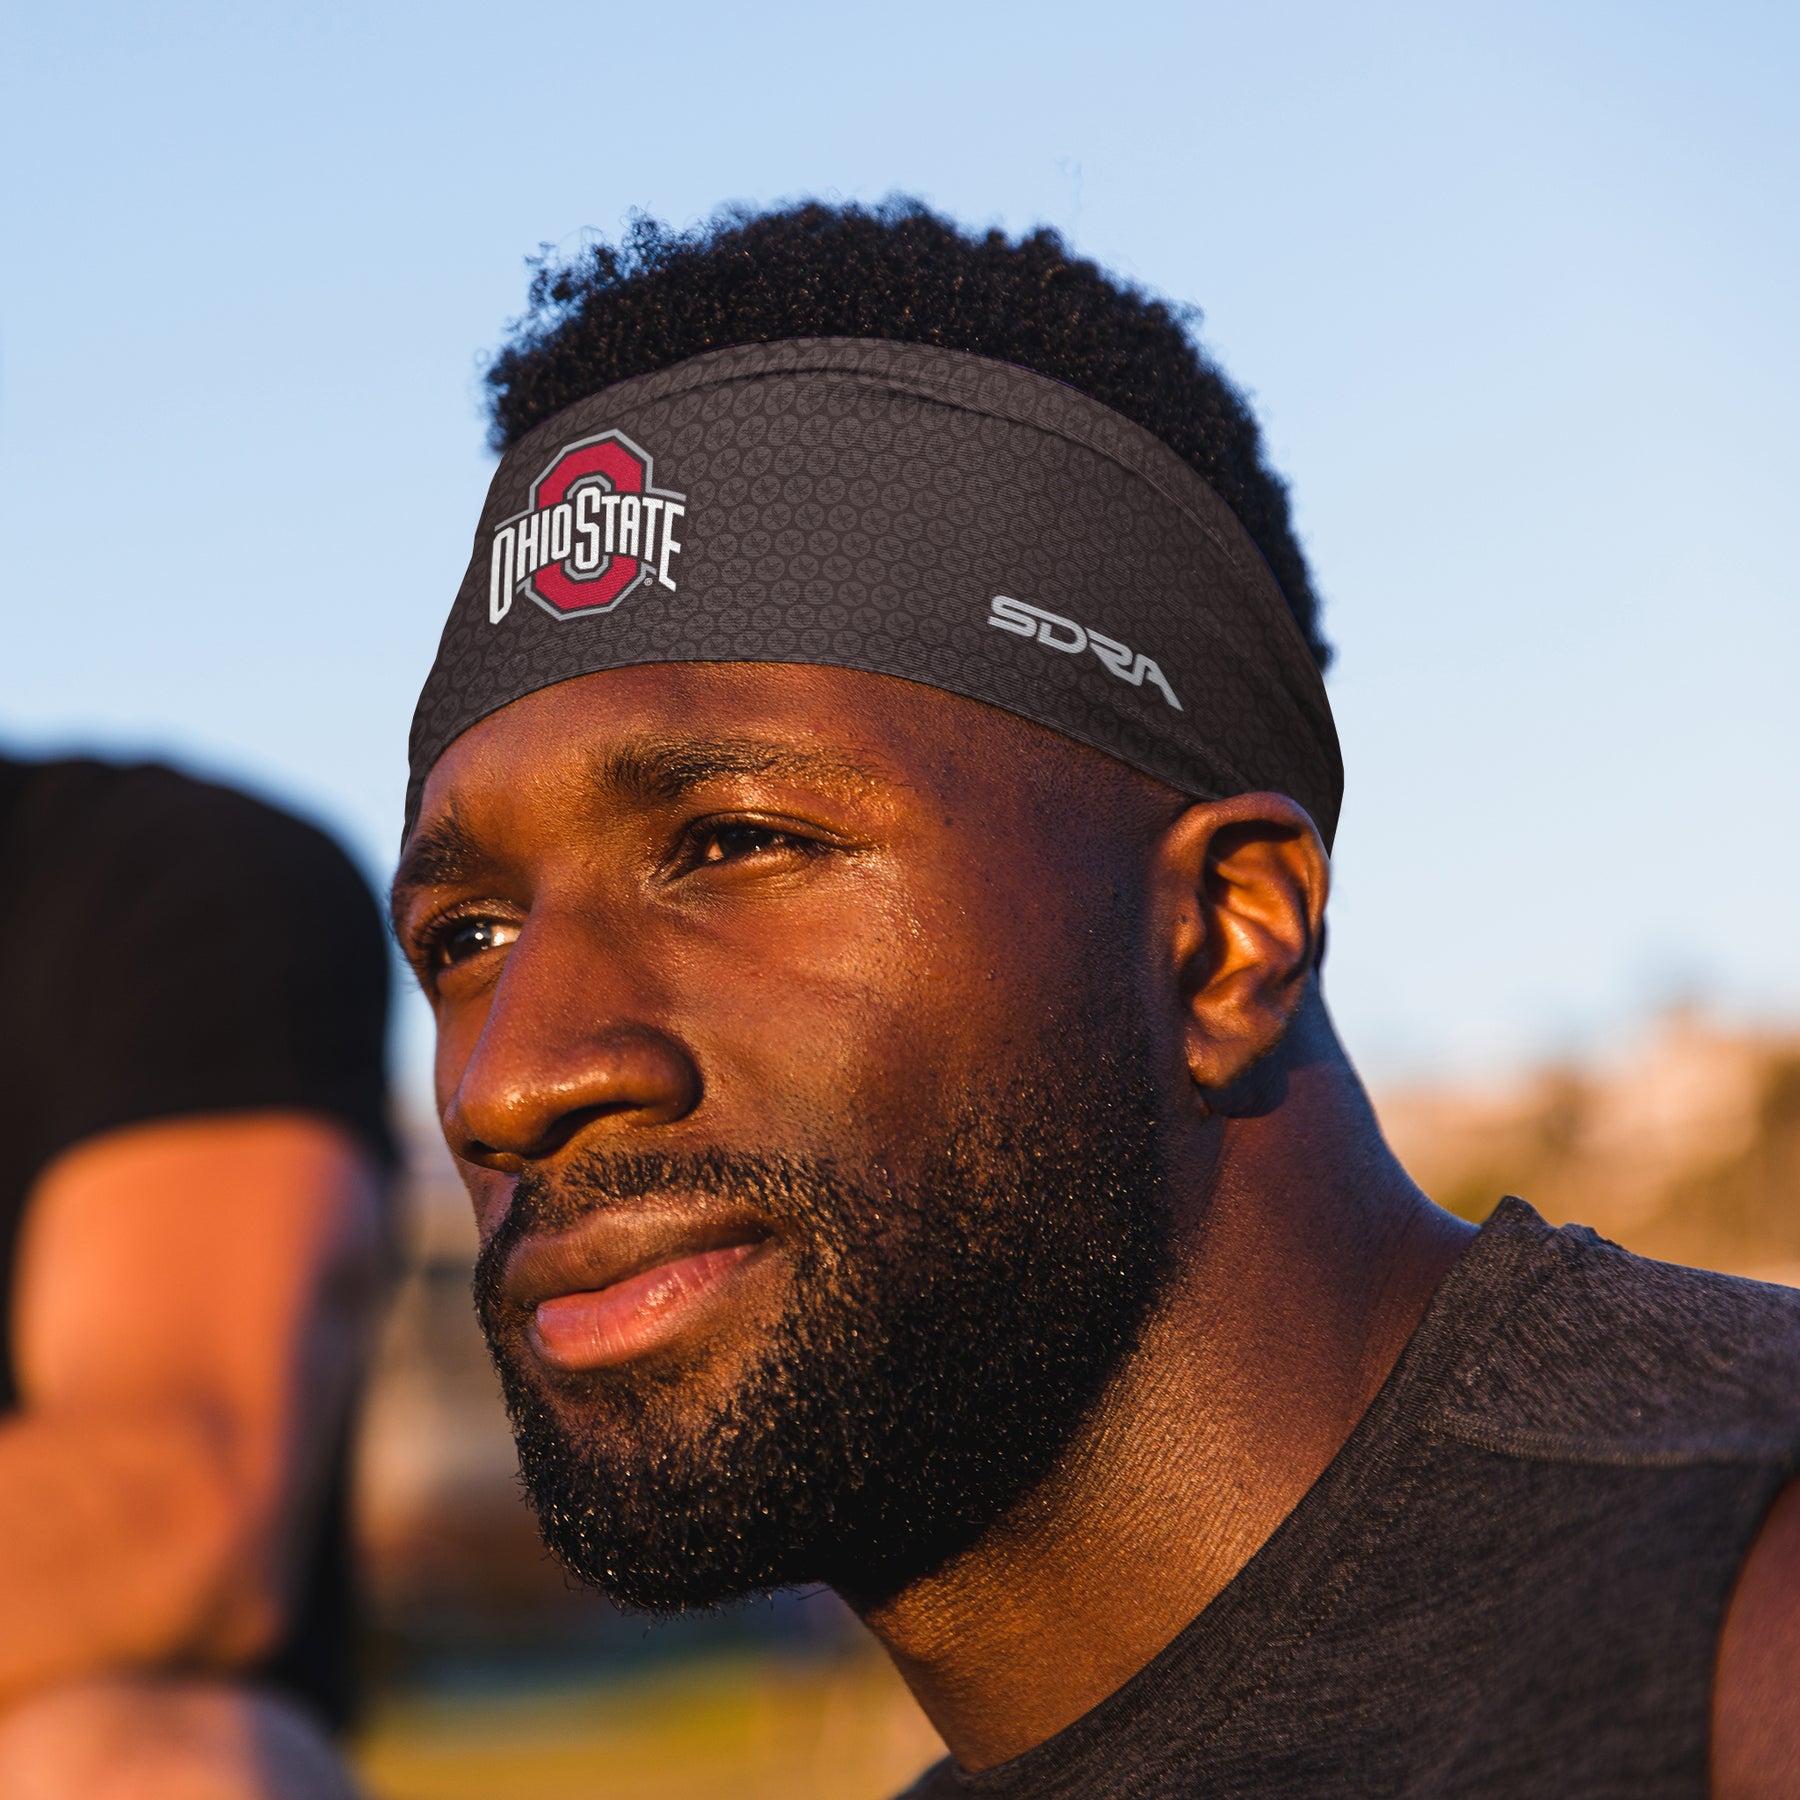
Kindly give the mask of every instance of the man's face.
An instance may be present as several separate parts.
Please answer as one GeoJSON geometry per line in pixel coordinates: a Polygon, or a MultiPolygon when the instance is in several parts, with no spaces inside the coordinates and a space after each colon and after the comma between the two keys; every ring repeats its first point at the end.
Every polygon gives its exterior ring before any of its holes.
{"type": "Polygon", "coordinates": [[[879,676],[776,665],[660,665],[568,681],[515,703],[459,738],[434,769],[395,892],[400,935],[437,1011],[437,1094],[484,1236],[476,1289],[546,1536],[575,1571],[630,1603],[670,1608],[816,1579],[875,1600],[958,1552],[1043,1479],[1135,1338],[1154,1299],[1167,1237],[1154,1125],[1168,1080],[1152,1028],[1159,992],[1143,942],[1146,850],[1180,799],[1107,759],[975,704],[879,676]]]}

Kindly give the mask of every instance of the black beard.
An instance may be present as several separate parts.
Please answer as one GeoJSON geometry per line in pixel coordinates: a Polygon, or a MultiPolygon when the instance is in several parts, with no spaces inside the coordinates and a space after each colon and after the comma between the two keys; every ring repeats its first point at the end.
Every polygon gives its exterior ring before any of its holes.
{"type": "Polygon", "coordinates": [[[917,1178],[897,1186],[871,1163],[714,1151],[699,1154],[591,1153],[549,1177],[528,1170],[476,1267],[475,1296],[519,1445],[521,1468],[547,1544],[573,1574],[630,1607],[664,1613],[822,1581],[863,1607],[885,1599],[970,1546],[1046,1477],[1140,1333],[1168,1262],[1169,1229],[1146,1058],[1098,1051],[1089,1028],[1048,1033],[1030,1076],[964,1102],[958,1116],[918,1132],[932,1148],[917,1178]],[[761,1213],[791,1258],[791,1300],[766,1349],[716,1409],[696,1420],[679,1373],[630,1365],[548,1385],[498,1291],[504,1260],[522,1237],[598,1209],[681,1194],[729,1195],[761,1213]]]}

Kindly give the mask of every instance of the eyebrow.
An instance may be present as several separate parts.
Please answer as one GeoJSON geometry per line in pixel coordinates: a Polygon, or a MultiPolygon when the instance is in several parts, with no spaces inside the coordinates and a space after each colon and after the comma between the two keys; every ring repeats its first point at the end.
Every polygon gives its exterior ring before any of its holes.
{"type": "MultiPolygon", "coordinates": [[[[808,749],[753,739],[642,739],[601,753],[590,766],[595,787],[631,805],[669,804],[712,781],[749,777],[771,777],[860,792],[894,780],[869,764],[843,752],[808,749]]],[[[390,889],[390,916],[397,934],[404,912],[421,889],[470,881],[491,866],[492,859],[452,803],[441,817],[418,829],[404,852],[390,889]]]]}
{"type": "Polygon", "coordinates": [[[755,739],[644,739],[607,751],[596,759],[592,771],[596,785],[624,800],[645,804],[667,804],[712,781],[748,777],[771,777],[859,791],[893,782],[871,765],[841,751],[807,749],[755,739]]]}
{"type": "Polygon", "coordinates": [[[397,935],[405,908],[421,889],[468,880],[491,861],[452,803],[441,817],[416,831],[406,848],[392,883],[389,902],[390,918],[397,935]]]}

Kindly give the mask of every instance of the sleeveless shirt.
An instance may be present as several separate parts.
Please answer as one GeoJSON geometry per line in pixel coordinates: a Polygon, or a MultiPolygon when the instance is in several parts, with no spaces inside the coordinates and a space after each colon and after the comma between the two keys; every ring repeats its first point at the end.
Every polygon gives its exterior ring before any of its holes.
{"type": "Polygon", "coordinates": [[[1150,1663],[1080,1720],[1013,1760],[972,1776],[943,1761],[909,1790],[910,1800],[1148,1800],[1179,1796],[1479,1796],[1696,1800],[1707,1793],[1710,1707],[1716,1645],[1731,1587],[1766,1512],[1800,1459],[1800,1292],[1641,1260],[1579,1226],[1553,1230],[1524,1202],[1507,1199],[1462,1254],[1368,1412],[1315,1485],[1228,1587],[1150,1663]]]}

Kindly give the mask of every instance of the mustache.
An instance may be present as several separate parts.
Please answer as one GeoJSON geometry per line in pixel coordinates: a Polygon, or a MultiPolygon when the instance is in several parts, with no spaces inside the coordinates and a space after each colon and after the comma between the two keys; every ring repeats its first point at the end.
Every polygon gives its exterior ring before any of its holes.
{"type": "Polygon", "coordinates": [[[477,1255],[472,1285],[477,1310],[485,1321],[498,1314],[502,1276],[513,1252],[529,1237],[566,1230],[594,1213],[664,1200],[719,1199],[749,1206],[772,1221],[805,1224],[831,1217],[841,1208],[829,1198],[843,1189],[843,1178],[829,1160],[771,1153],[710,1149],[692,1152],[588,1151],[553,1172],[541,1167],[528,1168],[517,1178],[506,1214],[477,1255]]]}

